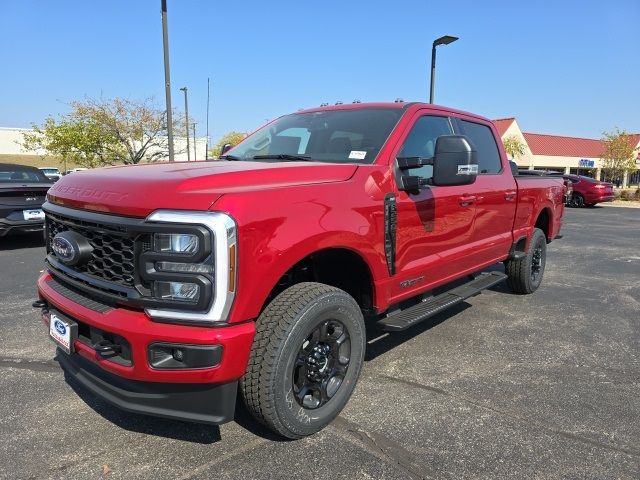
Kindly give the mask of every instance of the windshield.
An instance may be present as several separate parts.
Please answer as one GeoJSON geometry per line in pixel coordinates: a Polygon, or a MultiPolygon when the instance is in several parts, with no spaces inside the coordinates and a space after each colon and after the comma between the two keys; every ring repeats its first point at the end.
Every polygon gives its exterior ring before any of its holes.
{"type": "Polygon", "coordinates": [[[370,163],[374,161],[389,135],[403,113],[402,109],[396,108],[333,110],[293,114],[281,117],[253,134],[222,157],[232,160],[307,160],[334,163],[370,163]]]}

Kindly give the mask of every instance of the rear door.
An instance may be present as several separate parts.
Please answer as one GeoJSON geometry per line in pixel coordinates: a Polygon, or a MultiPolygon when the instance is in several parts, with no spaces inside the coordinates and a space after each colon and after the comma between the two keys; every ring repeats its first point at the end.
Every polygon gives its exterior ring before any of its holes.
{"type": "Polygon", "coordinates": [[[470,242],[470,246],[478,265],[490,264],[504,259],[508,253],[513,242],[512,232],[516,210],[517,198],[517,186],[510,168],[505,167],[506,163],[502,158],[500,152],[492,126],[488,123],[472,118],[457,118],[455,122],[458,132],[468,137],[476,148],[479,167],[479,173],[473,186],[476,204],[474,231],[470,242]]]}
{"type": "MultiPolygon", "coordinates": [[[[419,291],[457,276],[474,265],[474,260],[469,248],[472,235],[475,207],[472,199],[473,185],[461,186],[429,186],[415,195],[400,190],[396,192],[397,215],[396,258],[396,281],[392,285],[392,298],[411,296],[412,292],[419,291]]],[[[396,148],[393,160],[398,157],[416,157],[431,158],[434,153],[436,139],[440,136],[453,134],[453,127],[449,117],[418,111],[403,139],[396,148]]],[[[405,173],[411,175],[418,175],[427,179],[432,177],[432,166],[425,166],[405,173]]]]}

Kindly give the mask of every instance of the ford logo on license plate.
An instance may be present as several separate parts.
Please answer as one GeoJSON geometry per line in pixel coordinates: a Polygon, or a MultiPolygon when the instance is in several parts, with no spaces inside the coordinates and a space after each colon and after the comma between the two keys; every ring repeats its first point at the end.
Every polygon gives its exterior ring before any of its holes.
{"type": "Polygon", "coordinates": [[[54,327],[57,332],[61,335],[65,335],[66,333],[66,329],[65,325],[61,321],[56,319],[54,322],[54,327]]]}

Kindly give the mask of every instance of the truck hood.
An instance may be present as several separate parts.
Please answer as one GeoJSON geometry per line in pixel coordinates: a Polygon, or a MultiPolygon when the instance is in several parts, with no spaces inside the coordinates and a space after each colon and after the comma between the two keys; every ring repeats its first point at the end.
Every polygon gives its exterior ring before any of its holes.
{"type": "Polygon", "coordinates": [[[348,164],[343,165],[314,162],[261,162],[239,161],[214,161],[210,162],[177,162],[101,168],[73,173],[64,177],[51,187],[48,194],[49,201],[70,207],[137,217],[145,217],[153,211],[159,209],[177,209],[206,210],[225,193],[282,188],[314,184],[345,181],[352,177],[358,165],[348,164]]]}

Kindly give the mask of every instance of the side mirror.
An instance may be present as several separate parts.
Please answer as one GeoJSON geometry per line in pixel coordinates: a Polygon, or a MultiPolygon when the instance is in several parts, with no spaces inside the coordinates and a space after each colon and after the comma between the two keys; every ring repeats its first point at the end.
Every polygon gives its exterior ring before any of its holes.
{"type": "Polygon", "coordinates": [[[478,172],[477,154],[475,148],[467,137],[460,135],[447,135],[436,138],[435,153],[433,159],[433,173],[432,184],[439,186],[467,185],[475,182],[478,172]]]}
{"type": "Polygon", "coordinates": [[[225,143],[221,148],[219,156],[223,155],[233,147],[233,145],[229,143],[225,143]]]}

